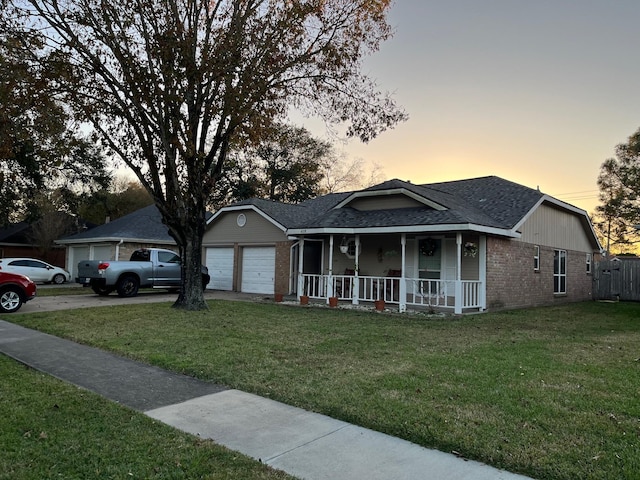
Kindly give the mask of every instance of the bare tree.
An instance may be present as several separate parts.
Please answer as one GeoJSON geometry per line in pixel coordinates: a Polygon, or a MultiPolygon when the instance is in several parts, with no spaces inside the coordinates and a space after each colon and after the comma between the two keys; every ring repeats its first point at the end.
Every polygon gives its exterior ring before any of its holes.
{"type": "Polygon", "coordinates": [[[332,193],[350,190],[355,190],[369,187],[379,183],[384,180],[385,175],[381,166],[376,163],[367,163],[364,159],[357,157],[350,160],[343,157],[333,157],[330,161],[324,164],[323,173],[322,191],[325,193],[332,193]]]}
{"type": "Polygon", "coordinates": [[[230,144],[240,138],[257,138],[272,124],[285,118],[291,106],[307,114],[319,114],[326,122],[347,123],[347,134],[367,141],[406,118],[404,112],[360,70],[363,57],[377,50],[392,32],[385,19],[392,0],[109,0],[8,0],[14,7],[8,14],[24,20],[20,28],[44,33],[50,48],[58,50],[58,58],[68,66],[60,78],[60,93],[78,116],[90,122],[102,141],[129,166],[154,199],[172,236],[176,240],[184,260],[184,286],[175,306],[193,310],[206,308],[200,282],[201,248],[205,225],[205,208],[219,180],[230,144]]]}

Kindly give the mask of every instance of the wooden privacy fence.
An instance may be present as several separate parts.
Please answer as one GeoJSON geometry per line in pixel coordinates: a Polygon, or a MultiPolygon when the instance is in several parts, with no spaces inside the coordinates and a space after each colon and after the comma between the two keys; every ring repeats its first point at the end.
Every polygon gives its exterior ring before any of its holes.
{"type": "Polygon", "coordinates": [[[634,301],[640,301],[640,259],[631,259],[627,260],[604,260],[596,263],[593,274],[593,295],[595,300],[611,300],[634,301]]]}

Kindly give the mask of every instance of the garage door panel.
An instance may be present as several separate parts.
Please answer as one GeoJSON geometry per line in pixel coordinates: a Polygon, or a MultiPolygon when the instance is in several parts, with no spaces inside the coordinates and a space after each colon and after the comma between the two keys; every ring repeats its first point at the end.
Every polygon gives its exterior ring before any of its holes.
{"type": "Polygon", "coordinates": [[[206,251],[206,264],[211,278],[210,282],[207,286],[208,289],[212,289],[230,291],[233,289],[233,268],[234,252],[233,248],[208,248],[206,251]]]}
{"type": "Polygon", "coordinates": [[[241,291],[247,293],[274,294],[275,272],[275,247],[244,247],[243,252],[241,291]]]}

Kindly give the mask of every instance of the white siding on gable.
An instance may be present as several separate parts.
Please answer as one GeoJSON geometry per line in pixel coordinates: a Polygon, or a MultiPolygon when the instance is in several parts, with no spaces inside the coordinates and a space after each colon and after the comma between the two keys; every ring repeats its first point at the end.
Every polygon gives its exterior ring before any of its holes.
{"type": "Polygon", "coordinates": [[[350,202],[347,206],[363,211],[386,209],[393,209],[413,207],[425,207],[425,205],[416,200],[405,195],[398,194],[394,195],[385,195],[365,197],[357,198],[350,202]]]}
{"type": "Polygon", "coordinates": [[[579,216],[573,213],[543,204],[527,219],[520,229],[522,233],[521,241],[532,244],[578,251],[591,252],[593,248],[590,243],[588,234],[579,216]]]}
{"type": "Polygon", "coordinates": [[[279,228],[267,219],[254,211],[248,210],[241,211],[230,211],[223,214],[208,226],[203,238],[203,244],[207,246],[224,243],[228,244],[233,243],[271,243],[288,240],[286,234],[279,228]],[[244,215],[244,223],[240,226],[238,220],[238,215],[244,215]]]}

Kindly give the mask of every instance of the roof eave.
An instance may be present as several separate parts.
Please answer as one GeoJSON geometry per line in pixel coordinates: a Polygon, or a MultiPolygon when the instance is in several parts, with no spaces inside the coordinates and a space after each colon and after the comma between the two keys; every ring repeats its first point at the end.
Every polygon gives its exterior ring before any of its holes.
{"type": "Polygon", "coordinates": [[[495,235],[513,238],[520,238],[522,234],[514,229],[504,229],[477,224],[465,223],[460,224],[443,224],[418,226],[420,225],[398,226],[374,227],[351,228],[341,227],[328,227],[306,228],[288,229],[287,234],[292,236],[301,235],[336,234],[388,234],[411,233],[416,234],[425,233],[438,233],[452,231],[465,231],[495,235]]]}
{"type": "Polygon", "coordinates": [[[117,243],[121,242],[134,243],[150,243],[172,245],[176,245],[175,241],[164,239],[145,238],[109,237],[90,237],[92,238],[70,239],[64,239],[56,240],[54,243],[61,245],[73,245],[91,243],[117,243]]]}

